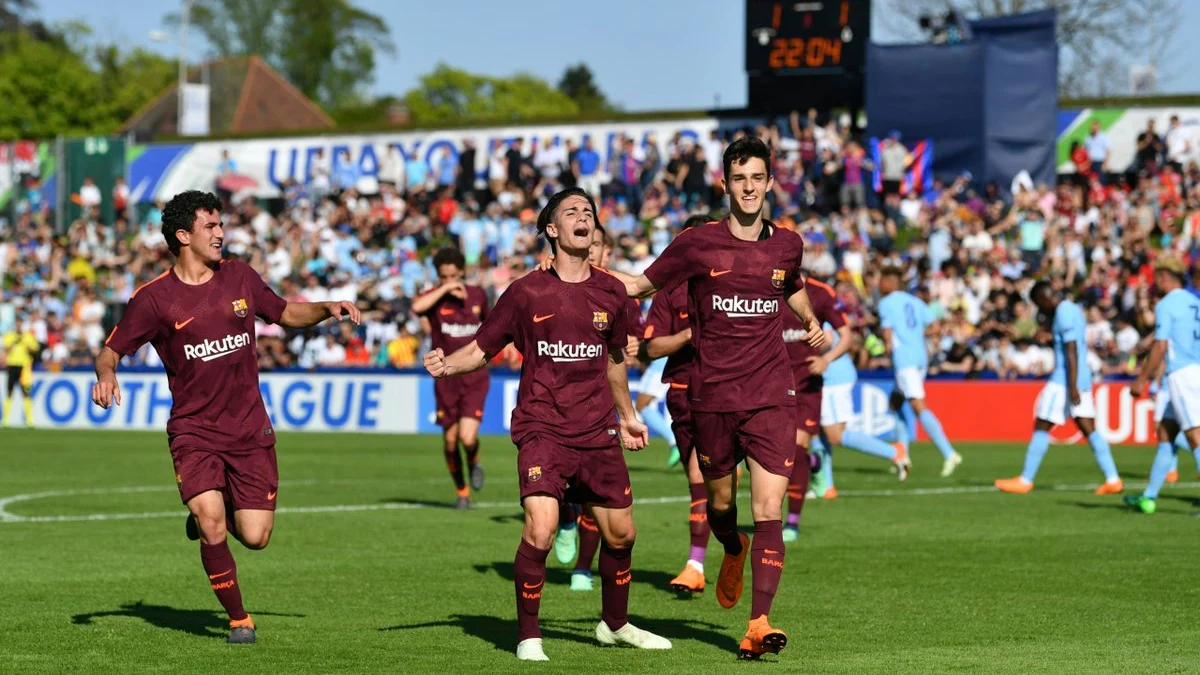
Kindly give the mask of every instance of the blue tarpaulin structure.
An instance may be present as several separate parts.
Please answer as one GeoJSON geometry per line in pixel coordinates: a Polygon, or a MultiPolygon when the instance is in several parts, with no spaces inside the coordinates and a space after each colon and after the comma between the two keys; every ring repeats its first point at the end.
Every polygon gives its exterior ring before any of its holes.
{"type": "Polygon", "coordinates": [[[969,171],[977,182],[996,181],[1005,192],[1013,176],[1025,169],[1036,182],[1053,183],[1055,176],[1058,47],[1055,38],[1055,11],[1049,10],[970,22],[967,40],[956,44],[868,45],[866,99],[869,136],[882,137],[896,129],[907,139],[933,138],[937,148],[933,163],[934,175],[947,179],[969,171]]]}

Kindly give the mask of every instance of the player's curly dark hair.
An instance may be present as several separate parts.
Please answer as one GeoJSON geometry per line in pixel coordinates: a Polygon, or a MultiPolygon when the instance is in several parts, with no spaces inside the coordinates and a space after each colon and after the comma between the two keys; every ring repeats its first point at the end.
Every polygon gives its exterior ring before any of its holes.
{"type": "Polygon", "coordinates": [[[710,218],[706,215],[698,214],[689,217],[684,223],[681,230],[687,230],[710,222],[710,218]]]}
{"type": "Polygon", "coordinates": [[[723,155],[723,164],[724,174],[727,180],[734,164],[742,165],[750,159],[756,157],[762,159],[767,170],[767,175],[771,176],[771,151],[765,143],[755,136],[749,135],[734,141],[727,147],[723,155]]]}
{"type": "Polygon", "coordinates": [[[221,203],[218,197],[212,193],[195,190],[190,190],[178,194],[168,201],[163,210],[162,217],[162,234],[172,255],[179,256],[181,245],[175,233],[180,230],[192,232],[198,211],[213,212],[221,212],[221,203]]]}
{"type": "Polygon", "coordinates": [[[433,259],[434,269],[436,270],[445,265],[453,265],[457,267],[461,270],[465,270],[466,266],[465,256],[459,249],[452,247],[447,247],[438,250],[433,259]]]}

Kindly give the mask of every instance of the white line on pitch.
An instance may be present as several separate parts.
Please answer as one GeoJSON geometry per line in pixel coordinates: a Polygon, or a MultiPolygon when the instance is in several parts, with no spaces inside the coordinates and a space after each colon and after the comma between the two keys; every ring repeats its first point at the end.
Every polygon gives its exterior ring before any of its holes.
{"type": "MultiPolygon", "coordinates": [[[[166,486],[64,490],[18,495],[0,499],[0,523],[35,523],[131,520],[178,517],[185,514],[183,510],[128,513],[102,513],[73,515],[21,516],[4,511],[3,507],[13,503],[48,497],[93,494],[150,492],[175,490],[166,486]]],[[[447,508],[438,505],[420,502],[388,502],[390,503],[286,507],[277,508],[277,513],[334,513],[447,508]]],[[[954,487],[872,490],[846,490],[839,494],[848,497],[883,497],[999,493],[996,488],[989,486],[952,486],[954,487]]],[[[642,505],[672,504],[687,502],[691,499],[684,495],[635,499],[635,504],[642,505]]],[[[477,509],[519,509],[517,500],[499,502],[480,502],[473,505],[477,509]]],[[[1082,492],[1094,490],[1095,485],[1053,485],[1045,489],[1060,492],[1082,492]]],[[[1173,486],[1177,488],[1200,488],[1200,482],[1180,482],[1173,486]]],[[[290,485],[315,484],[319,481],[296,481],[290,485]]],[[[1144,483],[1130,483],[1129,488],[1143,487],[1144,483]]],[[[747,493],[738,493],[744,497],[747,493]]]]}

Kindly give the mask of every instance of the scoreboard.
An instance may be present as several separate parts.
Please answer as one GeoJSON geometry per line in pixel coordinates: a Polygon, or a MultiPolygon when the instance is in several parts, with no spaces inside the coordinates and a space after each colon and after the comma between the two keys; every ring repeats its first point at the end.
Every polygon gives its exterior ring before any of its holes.
{"type": "Polygon", "coordinates": [[[864,65],[870,22],[870,0],[746,0],[746,71],[751,74],[836,74],[861,70],[864,65]]]}
{"type": "Polygon", "coordinates": [[[745,67],[749,82],[749,103],[751,108],[777,109],[783,107],[813,106],[822,107],[858,107],[862,102],[863,80],[870,29],[871,0],[745,0],[746,13],[745,36],[745,67]]]}

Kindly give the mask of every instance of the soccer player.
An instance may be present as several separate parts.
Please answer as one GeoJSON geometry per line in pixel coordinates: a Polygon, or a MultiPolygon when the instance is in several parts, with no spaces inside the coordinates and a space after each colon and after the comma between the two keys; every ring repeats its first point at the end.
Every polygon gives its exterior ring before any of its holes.
{"type": "Polygon", "coordinates": [[[40,344],[31,330],[27,320],[23,318],[16,330],[4,334],[3,343],[7,375],[6,396],[4,400],[2,425],[6,428],[10,426],[10,414],[15,392],[19,388],[22,394],[25,421],[27,428],[33,428],[32,369],[35,357],[40,349],[40,344]]]}
{"type": "Polygon", "coordinates": [[[829,286],[810,278],[802,277],[816,319],[842,334],[830,351],[824,353],[807,342],[806,328],[794,312],[783,311],[783,337],[796,387],[796,409],[795,460],[788,489],[788,511],[786,524],[782,535],[785,542],[795,541],[798,537],[800,519],[812,471],[808,449],[813,436],[819,432],[819,423],[822,418],[823,375],[830,363],[845,354],[849,347],[849,330],[835,292],[829,286]]]}
{"type": "Polygon", "coordinates": [[[165,365],[173,403],[166,430],[181,499],[191,512],[187,520],[188,538],[200,541],[200,557],[211,586],[230,619],[229,643],[254,643],[255,622],[244,608],[236,565],[225,538],[228,531],[250,550],[266,548],[273,530],[278,484],[274,431],[260,395],[255,338],[255,317],[290,328],[311,327],[328,318],[360,320],[359,311],[349,302],[293,303],[278,297],[249,265],[238,261],[222,261],[223,228],[218,197],[210,193],[189,190],[173,197],[163,209],[162,232],[176,263],[167,271],[135,291],[123,316],[94,362],[98,381],[93,387],[92,400],[104,410],[122,401],[116,374],[119,361],[150,341],[165,365]]]}
{"type": "Polygon", "coordinates": [[[907,454],[908,430],[901,410],[905,400],[909,403],[923,427],[943,457],[942,477],[950,477],[963,460],[947,439],[939,419],[925,403],[924,382],[928,365],[928,353],[925,338],[926,329],[933,321],[932,313],[925,303],[910,293],[900,290],[903,272],[897,268],[890,267],[883,270],[879,288],[883,296],[878,308],[885,347],[891,352],[898,394],[893,393],[891,401],[899,442],[907,454]]]}
{"type": "Polygon", "coordinates": [[[627,344],[628,301],[622,284],[604,271],[588,264],[588,250],[595,225],[595,206],[589,194],[572,187],[553,195],[538,217],[538,228],[557,251],[552,271],[536,271],[515,281],[504,293],[470,344],[447,356],[440,349],[431,350],[425,357],[425,368],[436,378],[456,376],[482,368],[492,356],[511,341],[525,357],[510,429],[516,448],[521,499],[526,519],[514,566],[518,629],[517,657],[522,660],[546,660],[538,617],[548,555],[559,521],[560,502],[585,503],[603,538],[599,567],[602,584],[602,618],[594,634],[603,645],[623,644],[652,649],[670,649],[670,641],[631,625],[627,618],[632,549],[635,539],[631,487],[622,449],[639,450],[646,445],[646,427],[637,419],[629,393],[624,350],[627,344]]]}
{"type": "MultiPolygon", "coordinates": [[[[666,361],[662,374],[662,382],[669,386],[666,401],[679,458],[684,464],[690,493],[689,527],[690,551],[683,569],[668,585],[681,594],[702,593],[706,586],[704,564],[710,532],[707,515],[708,498],[703,476],[696,456],[688,391],[695,353],[692,343],[692,329],[689,323],[688,284],[680,283],[654,296],[647,318],[644,336],[649,357],[666,361]]],[[[706,217],[694,216],[685,221],[683,230],[705,224],[706,217]]]]}
{"type": "Polygon", "coordinates": [[[769,625],[768,616],[783,570],[782,505],[795,461],[795,385],[789,369],[779,367],[787,362],[780,309],[784,301],[802,318],[811,344],[818,348],[825,340],[799,276],[804,243],[798,234],[775,226],[763,217],[764,202],[774,183],[769,169],[770,151],[761,140],[750,136],[731,143],[722,157],[732,214],[724,220],[683,231],[641,276],[625,279],[628,294],[641,298],[686,280],[689,294],[689,320],[697,353],[688,389],[695,433],[695,448],[708,492],[708,519],[711,531],[726,550],[715,593],[721,606],[731,609],[741,598],[745,560],[749,555],[753,574],[753,592],[749,624],[739,650],[739,658],[755,659],[765,653],[778,653],[787,643],[786,633],[769,625]],[[738,532],[733,471],[744,457],[749,459],[752,512],[755,526],[752,551],[750,538],[738,532]]]}
{"type": "MultiPolygon", "coordinates": [[[[1170,395],[1165,376],[1165,363],[1161,363],[1152,392],[1155,397],[1154,417],[1158,442],[1147,485],[1141,496],[1125,496],[1125,503],[1149,515],[1156,511],[1156,499],[1164,483],[1175,483],[1178,479],[1177,469],[1179,449],[1190,450],[1186,436],[1181,431],[1171,436],[1172,426],[1165,423],[1165,417],[1170,404],[1170,395]]],[[[1200,449],[1193,454],[1200,462],[1200,449]]]]}
{"type": "Polygon", "coordinates": [[[1030,297],[1039,310],[1052,319],[1055,359],[1055,367],[1035,404],[1035,427],[1027,452],[1022,474],[1014,478],[996,480],[994,486],[1005,492],[1023,494],[1032,490],[1038,469],[1049,447],[1051,429],[1066,422],[1068,417],[1073,418],[1091,446],[1096,461],[1105,477],[1105,482],[1093,492],[1098,495],[1117,494],[1123,490],[1123,483],[1116,468],[1108,442],[1096,428],[1092,373],[1088,361],[1087,345],[1085,341],[1086,323],[1085,313],[1079,305],[1056,292],[1047,281],[1037,281],[1031,290],[1030,297]]]}
{"type": "MultiPolygon", "coordinates": [[[[434,382],[438,422],[443,428],[444,453],[446,464],[457,490],[456,508],[465,509],[471,506],[471,490],[481,490],[484,483],[484,472],[479,460],[479,431],[490,381],[488,368],[483,368],[467,376],[434,382]],[[466,485],[460,443],[469,467],[470,487],[466,485]]],[[[487,296],[481,287],[464,285],[465,258],[459,250],[445,247],[435,254],[433,262],[441,285],[413,299],[413,314],[425,317],[430,323],[433,347],[451,353],[471,341],[488,312],[487,296]]]]}
{"type": "MultiPolygon", "coordinates": [[[[1163,415],[1162,425],[1165,435],[1160,435],[1160,443],[1182,431],[1193,453],[1200,451],[1200,298],[1184,289],[1187,267],[1178,257],[1164,256],[1155,263],[1155,284],[1162,296],[1155,307],[1155,341],[1150,354],[1130,390],[1136,398],[1144,393],[1148,379],[1155,374],[1165,358],[1166,364],[1166,378],[1169,400],[1163,415]]],[[[1157,488],[1162,485],[1156,473],[1164,473],[1157,457],[1147,492],[1139,496],[1128,496],[1124,501],[1128,505],[1149,515],[1156,511],[1157,488]]]]}

